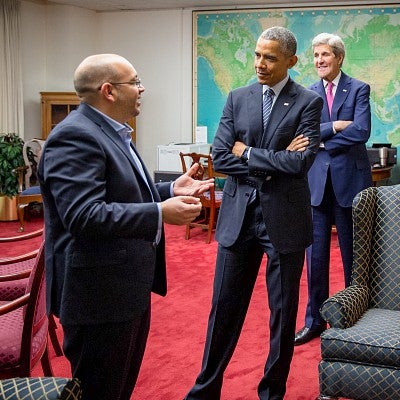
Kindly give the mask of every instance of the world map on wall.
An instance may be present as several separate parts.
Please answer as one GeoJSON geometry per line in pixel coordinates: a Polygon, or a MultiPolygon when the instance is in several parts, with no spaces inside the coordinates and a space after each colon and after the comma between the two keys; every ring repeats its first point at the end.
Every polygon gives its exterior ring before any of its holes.
{"type": "Polygon", "coordinates": [[[314,66],[311,44],[313,38],[322,31],[339,35],[345,43],[346,54],[342,70],[349,75],[370,84],[371,90],[372,129],[368,147],[375,143],[390,143],[394,146],[400,147],[400,8],[392,7],[346,8],[337,9],[320,8],[316,9],[270,10],[230,10],[215,12],[197,12],[193,13],[194,39],[194,114],[195,126],[206,126],[208,143],[212,143],[227,96],[230,90],[256,81],[254,69],[254,51],[256,42],[261,32],[271,26],[284,26],[294,33],[298,42],[298,61],[294,68],[290,70],[290,76],[297,82],[307,87],[319,79],[314,66]]]}

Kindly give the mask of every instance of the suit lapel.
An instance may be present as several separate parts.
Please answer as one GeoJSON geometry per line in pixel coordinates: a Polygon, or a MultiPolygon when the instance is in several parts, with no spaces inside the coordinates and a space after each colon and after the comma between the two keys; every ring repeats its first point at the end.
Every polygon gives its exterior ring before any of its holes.
{"type": "Polygon", "coordinates": [[[260,146],[262,148],[268,148],[273,137],[282,120],[283,120],[291,108],[295,103],[297,95],[297,92],[290,78],[289,80],[280,93],[273,106],[272,111],[263,135],[260,146]]]}
{"type": "Polygon", "coordinates": [[[340,108],[341,108],[349,94],[351,86],[351,78],[342,72],[335,95],[332,107],[332,120],[338,120],[337,115],[340,108]]]}
{"type": "Polygon", "coordinates": [[[131,143],[131,148],[135,153],[142,166],[142,168],[146,178],[145,180],[142,173],[139,169],[137,163],[133,159],[132,155],[122,141],[118,134],[111,128],[107,125],[101,128],[107,136],[113,141],[120,150],[124,153],[135,172],[136,177],[149,189],[151,193],[154,200],[158,200],[159,198],[158,192],[154,185],[153,181],[150,176],[142,160],[133,143],[131,143]]]}
{"type": "Polygon", "coordinates": [[[154,185],[152,180],[144,164],[132,143],[131,146],[133,146],[133,150],[137,156],[141,163],[147,179],[147,183],[144,179],[142,175],[132,157],[128,149],[122,141],[120,137],[104,118],[100,114],[93,110],[83,102],[79,107],[78,111],[82,112],[82,113],[99,126],[99,127],[104,133],[127,158],[132,167],[135,172],[135,176],[149,189],[154,199],[158,199],[159,197],[158,192],[154,185]]]}
{"type": "MultiPolygon", "coordinates": [[[[131,142],[131,146],[141,164],[146,177],[147,182],[145,182],[152,194],[153,198],[156,202],[160,200],[159,194],[147,169],[144,163],[136,149],[135,145],[131,142]]],[[[133,163],[136,170],[138,170],[136,163],[133,163]]],[[[130,160],[133,157],[129,154],[130,160]]],[[[139,173],[142,178],[142,175],[139,171],[139,173]]]]}
{"type": "Polygon", "coordinates": [[[262,84],[257,83],[249,87],[251,88],[248,93],[247,105],[248,109],[247,110],[249,117],[250,128],[249,131],[249,138],[248,145],[258,147],[262,134],[263,129],[262,124],[262,84]]]}
{"type": "Polygon", "coordinates": [[[342,74],[337,87],[332,107],[332,114],[330,117],[327,105],[326,97],[326,93],[323,80],[321,79],[316,83],[310,86],[310,89],[316,92],[324,99],[325,99],[321,115],[321,122],[326,122],[338,119],[338,112],[344,103],[350,91],[351,87],[351,78],[347,75],[342,72],[342,74]]]}
{"type": "Polygon", "coordinates": [[[321,112],[321,122],[329,122],[331,119],[328,108],[327,103],[326,97],[326,93],[323,80],[321,78],[320,80],[309,87],[309,89],[314,91],[318,93],[320,97],[324,99],[323,108],[321,112]]]}

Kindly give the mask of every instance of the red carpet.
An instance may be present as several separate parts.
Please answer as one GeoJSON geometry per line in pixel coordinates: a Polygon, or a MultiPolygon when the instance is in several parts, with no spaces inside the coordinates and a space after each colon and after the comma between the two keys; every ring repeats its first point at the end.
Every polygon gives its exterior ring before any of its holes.
{"type": "MultiPolygon", "coordinates": [[[[41,243],[41,237],[37,237],[32,239],[27,240],[16,243],[0,243],[0,258],[9,257],[29,252],[39,247],[39,243],[41,243]]],[[[19,227],[19,223],[14,221],[8,222],[0,222],[0,237],[11,237],[16,236],[35,231],[43,226],[43,220],[40,218],[32,218],[31,220],[25,222],[25,229],[23,233],[16,232],[19,227]]]]}
{"type": "MultiPolygon", "coordinates": [[[[184,238],[185,227],[166,226],[167,242],[168,281],[169,291],[165,298],[157,296],[153,297],[151,330],[141,371],[132,399],[143,400],[181,400],[193,383],[200,368],[211,296],[217,243],[204,244],[205,234],[198,229],[192,230],[192,237],[187,242],[184,238]]],[[[265,283],[265,262],[261,269],[239,343],[225,375],[222,400],[255,400],[257,396],[256,388],[262,372],[268,349],[268,313],[265,283]]],[[[286,400],[314,400],[318,393],[318,376],[317,367],[320,356],[320,343],[318,339],[296,348],[289,378],[286,400]]],[[[336,234],[332,235],[331,268],[331,291],[335,292],[343,287],[343,276],[336,234]]],[[[306,274],[304,269],[301,285],[298,327],[303,327],[307,291],[306,274]]],[[[52,364],[56,376],[70,376],[68,364],[64,357],[55,357],[53,352],[52,364]]],[[[0,223],[0,235],[5,236],[4,223],[0,223]]],[[[39,365],[34,371],[34,375],[41,375],[41,369],[39,365]]],[[[4,250],[0,247],[1,257],[4,250]]],[[[59,328],[60,338],[62,333],[59,328]]]]}

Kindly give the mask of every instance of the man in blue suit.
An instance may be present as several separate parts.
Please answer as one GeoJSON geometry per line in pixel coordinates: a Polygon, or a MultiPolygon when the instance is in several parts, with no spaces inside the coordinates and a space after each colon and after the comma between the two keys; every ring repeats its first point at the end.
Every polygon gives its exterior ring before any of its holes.
{"type": "Polygon", "coordinates": [[[370,86],[345,74],[341,69],[345,55],[344,43],[340,37],[323,32],[314,38],[312,44],[315,65],[318,75],[321,79],[310,87],[324,99],[324,105],[321,117],[321,143],[315,160],[308,174],[310,187],[313,217],[313,244],[307,250],[308,303],[306,308],[305,325],[295,336],[295,345],[301,345],[320,335],[326,325],[319,312],[321,305],[329,297],[329,270],[331,235],[332,225],[336,226],[344,270],[345,287],[350,284],[353,254],[352,201],[357,193],[372,185],[371,168],[366,149],[366,143],[370,137],[371,115],[369,98],[370,94],[370,86]]]}
{"type": "Polygon", "coordinates": [[[255,52],[255,69],[258,82],[232,91],[228,97],[213,144],[213,158],[215,169],[228,175],[224,188],[223,198],[218,220],[216,234],[218,246],[212,303],[201,371],[193,387],[186,396],[186,400],[216,400],[220,398],[224,372],[231,358],[240,335],[262,259],[265,253],[268,257],[266,276],[270,314],[270,349],[264,372],[258,387],[258,397],[263,400],[282,400],[286,390],[286,383],[294,348],[294,340],[299,291],[299,283],[303,267],[305,249],[312,241],[312,229],[310,195],[307,178],[307,173],[313,161],[319,145],[319,123],[323,101],[317,94],[295,83],[288,75],[288,70],[296,64],[296,39],[290,31],[281,27],[272,27],[263,32],[257,42],[255,52]],[[267,115],[263,127],[263,114],[267,115]]]}
{"type": "Polygon", "coordinates": [[[195,196],[209,189],[212,180],[200,182],[190,178],[199,169],[197,164],[174,182],[154,184],[131,140],[131,128],[126,122],[140,112],[140,99],[144,89],[133,66],[123,57],[113,54],[100,54],[86,57],[75,71],[74,80],[75,89],[81,100],[80,106],[55,127],[46,141],[39,166],[40,183],[44,200],[47,302],[48,311],[59,317],[64,331],[64,352],[71,364],[73,376],[82,380],[83,400],[129,400],[139,372],[149,330],[151,291],[165,296],[167,290],[163,222],[182,226],[193,220],[201,211],[201,201],[195,196]]]}

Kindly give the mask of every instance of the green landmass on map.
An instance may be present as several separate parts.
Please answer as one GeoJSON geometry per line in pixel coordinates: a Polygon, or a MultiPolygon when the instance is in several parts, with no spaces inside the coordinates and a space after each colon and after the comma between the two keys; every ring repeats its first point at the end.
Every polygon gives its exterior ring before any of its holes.
{"type": "MultiPolygon", "coordinates": [[[[399,38],[400,26],[400,8],[364,8],[354,9],[319,10],[266,12],[254,11],[232,12],[223,12],[217,14],[198,13],[197,18],[197,30],[195,54],[198,60],[203,59],[212,73],[203,74],[211,80],[198,81],[196,87],[210,89],[216,87],[220,94],[226,97],[231,89],[248,84],[254,79],[254,50],[256,41],[262,30],[274,25],[286,26],[295,33],[299,44],[297,64],[290,73],[296,81],[307,86],[318,79],[313,63],[311,44],[312,37],[324,31],[335,33],[342,37],[346,47],[346,56],[342,71],[371,85],[372,130],[371,141],[382,142],[390,141],[394,146],[400,146],[400,56],[400,42],[399,38]],[[201,28],[202,21],[207,24],[207,32],[203,34],[201,28]]],[[[210,130],[215,131],[221,112],[221,104],[212,105],[213,95],[208,98],[199,97],[197,121],[213,121],[210,130]],[[207,102],[207,107],[203,106],[202,101],[207,102]],[[214,109],[216,115],[210,115],[214,109]],[[201,113],[207,113],[206,119],[201,113]]],[[[215,96],[216,101],[222,102],[220,96],[215,96]]]]}

